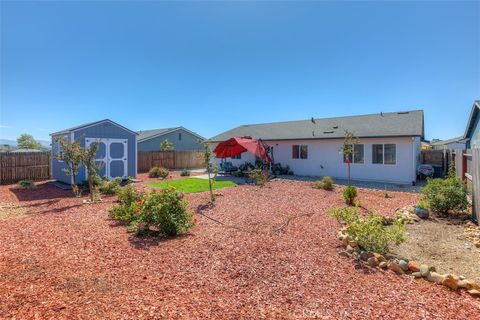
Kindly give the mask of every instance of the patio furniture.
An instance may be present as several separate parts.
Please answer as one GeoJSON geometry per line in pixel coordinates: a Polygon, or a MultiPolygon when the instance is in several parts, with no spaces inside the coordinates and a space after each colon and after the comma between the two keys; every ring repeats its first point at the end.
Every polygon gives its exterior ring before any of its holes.
{"type": "Polygon", "coordinates": [[[221,162],[220,164],[220,168],[219,173],[222,174],[227,174],[238,171],[238,168],[235,166],[230,162],[221,162]]]}

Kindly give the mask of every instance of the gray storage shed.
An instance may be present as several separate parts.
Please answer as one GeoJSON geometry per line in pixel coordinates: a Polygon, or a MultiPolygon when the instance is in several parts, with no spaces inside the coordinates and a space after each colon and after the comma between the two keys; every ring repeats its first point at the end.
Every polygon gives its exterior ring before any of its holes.
{"type": "MultiPolygon", "coordinates": [[[[118,177],[124,179],[128,177],[136,177],[137,169],[137,133],[122,126],[108,119],[90,123],[59,131],[51,134],[52,140],[52,172],[53,178],[59,181],[67,183],[71,183],[71,177],[64,172],[65,164],[63,161],[55,159],[58,153],[61,152],[58,142],[56,142],[60,136],[69,141],[79,140],[82,147],[88,146],[97,141],[99,142],[99,149],[97,153],[97,161],[102,162],[103,166],[99,173],[103,177],[105,176],[110,179],[118,177]]],[[[80,183],[87,179],[87,173],[83,165],[79,171],[76,183],[80,183]]]]}

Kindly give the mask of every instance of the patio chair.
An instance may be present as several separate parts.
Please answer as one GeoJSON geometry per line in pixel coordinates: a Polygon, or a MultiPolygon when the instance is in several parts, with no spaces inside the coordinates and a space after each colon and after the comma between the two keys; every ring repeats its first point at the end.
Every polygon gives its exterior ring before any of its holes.
{"type": "Polygon", "coordinates": [[[238,168],[235,166],[230,162],[224,162],[220,163],[220,168],[219,173],[223,174],[227,174],[238,171],[238,168]]]}

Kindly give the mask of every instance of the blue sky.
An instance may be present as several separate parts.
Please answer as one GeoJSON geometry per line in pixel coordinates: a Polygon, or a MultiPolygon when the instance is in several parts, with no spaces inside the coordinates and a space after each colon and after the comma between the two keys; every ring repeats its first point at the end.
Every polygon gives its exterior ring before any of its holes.
{"type": "Polygon", "coordinates": [[[189,2],[69,1],[21,2],[1,1],[0,137],[14,139],[25,131],[40,139],[47,139],[50,132],[106,117],[134,130],[177,126],[181,125],[208,137],[241,124],[266,122],[417,109],[425,109],[427,138],[448,138],[463,134],[473,101],[480,98],[480,2],[432,2],[189,2]]]}

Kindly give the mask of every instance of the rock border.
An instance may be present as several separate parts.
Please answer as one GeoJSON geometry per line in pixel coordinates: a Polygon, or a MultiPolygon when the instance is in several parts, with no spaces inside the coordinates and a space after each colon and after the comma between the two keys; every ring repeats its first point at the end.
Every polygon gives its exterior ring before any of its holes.
{"type": "Polygon", "coordinates": [[[445,286],[454,291],[462,289],[469,293],[472,297],[480,298],[480,285],[473,280],[469,280],[462,276],[458,276],[454,274],[438,274],[435,267],[420,263],[416,261],[402,258],[398,258],[392,255],[388,254],[383,255],[379,253],[362,250],[355,239],[345,233],[345,227],[339,231],[338,237],[346,251],[339,252],[339,255],[351,258],[358,261],[362,261],[370,267],[374,268],[387,269],[392,271],[398,275],[410,275],[417,279],[422,278],[430,282],[445,286]]]}

